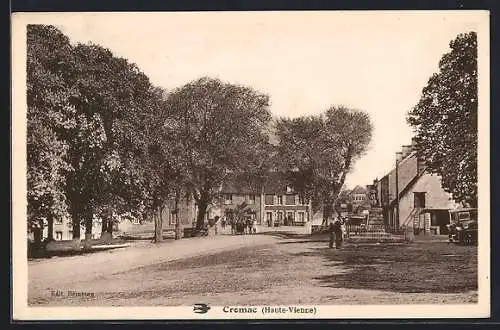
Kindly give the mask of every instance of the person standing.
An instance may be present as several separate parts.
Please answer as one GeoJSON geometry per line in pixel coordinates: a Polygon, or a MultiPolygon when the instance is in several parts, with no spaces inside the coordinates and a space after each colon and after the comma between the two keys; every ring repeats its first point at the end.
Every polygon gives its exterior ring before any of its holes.
{"type": "Polygon", "coordinates": [[[231,230],[231,234],[233,234],[234,236],[235,232],[235,228],[236,226],[234,218],[231,218],[230,221],[231,230]]]}
{"type": "Polygon", "coordinates": [[[327,228],[327,231],[329,235],[329,248],[333,248],[335,237],[334,223],[331,221],[330,221],[327,228]]]}
{"type": "Polygon", "coordinates": [[[214,229],[215,235],[218,235],[219,219],[220,219],[219,216],[215,216],[214,221],[214,229]]]}
{"type": "Polygon", "coordinates": [[[250,218],[247,218],[245,222],[245,230],[246,234],[250,234],[251,232],[251,222],[250,218]]]}
{"type": "Polygon", "coordinates": [[[341,222],[337,219],[334,223],[334,227],[335,245],[336,249],[341,249],[343,240],[343,234],[341,222]]]}

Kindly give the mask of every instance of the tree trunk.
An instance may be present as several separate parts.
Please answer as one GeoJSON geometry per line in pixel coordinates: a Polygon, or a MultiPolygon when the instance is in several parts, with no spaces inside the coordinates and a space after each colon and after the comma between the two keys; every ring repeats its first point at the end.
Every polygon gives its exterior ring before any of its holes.
{"type": "Polygon", "coordinates": [[[155,225],[155,233],[154,242],[156,243],[160,243],[163,239],[163,230],[162,226],[161,209],[159,208],[153,212],[153,216],[155,225]]]}
{"type": "Polygon", "coordinates": [[[111,215],[107,222],[107,225],[106,232],[112,235],[113,231],[114,224],[113,213],[111,213],[111,215]]]}
{"type": "Polygon", "coordinates": [[[44,224],[43,220],[39,220],[38,222],[38,226],[36,226],[33,230],[34,240],[33,249],[34,247],[34,252],[35,254],[39,252],[40,251],[42,246],[43,232],[44,224]]]}
{"type": "Polygon", "coordinates": [[[178,214],[179,195],[179,194],[177,191],[175,198],[175,204],[174,209],[175,207],[175,217],[176,221],[175,226],[175,240],[177,240],[181,238],[181,231],[180,220],[178,214]]]}
{"type": "Polygon", "coordinates": [[[84,250],[85,249],[90,249],[91,245],[92,233],[92,225],[93,223],[92,214],[89,210],[85,210],[83,214],[84,218],[85,232],[85,237],[83,243],[84,250]]]}
{"type": "Polygon", "coordinates": [[[198,204],[198,212],[197,216],[196,229],[199,230],[203,229],[204,227],[205,217],[206,211],[208,207],[208,201],[203,199],[200,199],[200,201],[198,204]]]}
{"type": "Polygon", "coordinates": [[[53,241],[54,239],[53,235],[54,233],[54,228],[53,223],[54,225],[54,220],[52,215],[50,215],[47,217],[48,227],[48,232],[47,241],[53,241]]]}
{"type": "Polygon", "coordinates": [[[77,210],[73,210],[71,215],[72,217],[72,235],[73,235],[72,239],[75,240],[80,240],[80,222],[81,216],[79,211],[77,210]]]}
{"type": "Polygon", "coordinates": [[[91,240],[92,238],[93,220],[91,215],[90,217],[87,213],[85,220],[85,240],[91,240]]]}
{"type": "Polygon", "coordinates": [[[101,224],[102,222],[101,229],[101,235],[106,232],[107,232],[108,220],[106,215],[101,215],[101,224]]]}

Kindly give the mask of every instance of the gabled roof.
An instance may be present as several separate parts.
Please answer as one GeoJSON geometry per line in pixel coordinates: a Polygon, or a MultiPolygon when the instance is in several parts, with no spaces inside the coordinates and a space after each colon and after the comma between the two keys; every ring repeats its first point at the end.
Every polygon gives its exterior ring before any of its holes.
{"type": "Polygon", "coordinates": [[[221,191],[222,193],[233,194],[261,194],[261,189],[259,186],[259,184],[251,180],[249,176],[241,174],[234,174],[232,173],[227,175],[223,183],[221,191]]]}
{"type": "MultiPolygon", "coordinates": [[[[399,199],[400,199],[411,189],[426,172],[425,168],[422,170],[413,177],[404,188],[400,191],[399,192],[399,199]]],[[[395,205],[396,201],[396,199],[393,199],[390,203],[391,206],[395,205]]]]}
{"type": "Polygon", "coordinates": [[[227,175],[222,186],[221,193],[242,194],[261,194],[262,192],[266,194],[287,194],[286,187],[291,184],[287,179],[285,174],[280,172],[273,172],[271,171],[266,173],[264,177],[258,180],[253,180],[249,175],[241,174],[234,174],[232,173],[227,175]]]}
{"type": "Polygon", "coordinates": [[[353,188],[350,194],[366,194],[366,192],[367,192],[365,188],[359,185],[357,185],[357,186],[353,188]]]}
{"type": "Polygon", "coordinates": [[[269,194],[286,194],[286,189],[290,184],[285,174],[281,172],[269,172],[266,176],[264,186],[264,193],[269,194]]]}

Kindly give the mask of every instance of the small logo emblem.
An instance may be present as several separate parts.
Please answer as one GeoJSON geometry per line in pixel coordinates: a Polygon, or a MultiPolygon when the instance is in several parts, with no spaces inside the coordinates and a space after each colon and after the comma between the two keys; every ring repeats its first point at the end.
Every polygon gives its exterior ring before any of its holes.
{"type": "Polygon", "coordinates": [[[202,304],[203,303],[199,304],[195,304],[193,310],[195,313],[199,313],[203,314],[207,313],[210,308],[207,304],[202,304]]]}

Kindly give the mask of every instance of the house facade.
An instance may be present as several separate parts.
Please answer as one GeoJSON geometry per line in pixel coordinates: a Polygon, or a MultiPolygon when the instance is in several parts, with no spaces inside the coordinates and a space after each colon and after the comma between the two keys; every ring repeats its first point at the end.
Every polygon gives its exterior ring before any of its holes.
{"type": "MultiPolygon", "coordinates": [[[[52,238],[55,240],[73,240],[73,230],[71,218],[65,217],[63,218],[58,218],[54,219],[52,227],[52,238]]],[[[101,233],[101,225],[99,221],[94,221],[92,231],[92,239],[100,238],[101,233]]],[[[49,237],[49,232],[50,228],[48,223],[49,222],[45,221],[44,226],[42,233],[42,240],[49,237]]],[[[85,238],[85,227],[83,224],[80,228],[80,238],[85,238]]],[[[30,239],[34,239],[34,233],[31,232],[27,234],[30,239]]]]}
{"type": "MultiPolygon", "coordinates": [[[[245,203],[249,211],[248,216],[259,225],[269,226],[282,225],[304,225],[311,220],[311,203],[297,193],[286,181],[279,172],[270,172],[263,184],[250,184],[233,177],[228,177],[223,184],[220,191],[220,197],[213,202],[208,208],[205,216],[205,220],[212,219],[217,216],[222,217],[224,216],[229,217],[238,205],[245,203]]],[[[190,218],[195,219],[198,210],[195,202],[190,200],[190,206],[183,210],[179,210],[181,219],[190,218]]]]}
{"type": "Polygon", "coordinates": [[[386,175],[374,183],[373,188],[376,202],[382,209],[386,226],[394,231],[406,226],[412,226],[418,231],[442,233],[446,230],[446,226],[449,222],[449,210],[460,206],[454,202],[451,195],[442,188],[440,176],[428,172],[423,161],[420,157],[414,140],[411,145],[403,146],[402,151],[398,153],[394,168],[386,175]]]}

